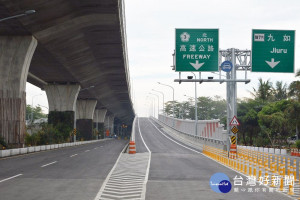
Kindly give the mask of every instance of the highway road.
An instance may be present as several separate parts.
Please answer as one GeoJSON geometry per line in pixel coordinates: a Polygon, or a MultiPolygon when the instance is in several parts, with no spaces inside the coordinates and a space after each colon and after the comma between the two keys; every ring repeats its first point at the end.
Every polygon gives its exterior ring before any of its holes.
{"type": "Polygon", "coordinates": [[[137,152],[146,152],[147,150],[140,136],[142,136],[151,153],[151,161],[149,175],[146,190],[146,200],[159,200],[170,199],[174,200],[191,199],[213,199],[264,199],[277,200],[290,199],[288,196],[275,192],[269,192],[269,188],[266,188],[266,192],[262,192],[264,191],[263,187],[258,185],[253,187],[253,191],[254,192],[248,192],[249,185],[246,187],[246,177],[242,176],[244,180],[243,182],[243,186],[235,186],[240,189],[239,192],[234,192],[233,188],[230,192],[225,194],[214,192],[210,187],[209,182],[212,175],[218,172],[224,173],[228,176],[233,187],[234,184],[233,178],[237,175],[238,179],[241,175],[234,171],[206,157],[198,150],[189,147],[175,140],[166,134],[158,124],[147,118],[139,118],[140,133],[136,131],[137,152]],[[255,188],[260,188],[258,193],[254,191],[255,188]],[[244,192],[240,191],[243,187],[247,190],[244,192]]]}
{"type": "MultiPolygon", "coordinates": [[[[85,145],[43,152],[8,158],[0,160],[0,199],[9,200],[94,200],[106,178],[116,164],[116,174],[127,173],[123,168],[125,162],[130,164],[140,172],[145,173],[145,186],[140,194],[145,194],[146,200],[180,200],[207,199],[211,200],[220,199],[257,199],[278,200],[291,199],[287,196],[276,192],[270,192],[268,188],[259,185],[253,186],[246,185],[246,177],[214,161],[202,154],[200,150],[189,147],[168,135],[160,125],[148,118],[138,118],[135,131],[137,155],[132,157],[144,163],[140,165],[129,162],[129,155],[122,154],[120,161],[116,162],[122,150],[129,141],[113,139],[85,145]],[[233,187],[230,192],[225,194],[214,192],[209,185],[211,176],[217,172],[224,173],[228,176],[233,187]],[[234,176],[243,178],[243,186],[234,186],[234,176]],[[148,159],[139,159],[139,155],[143,156],[150,155],[150,168],[148,169],[148,159]],[[249,188],[253,188],[253,192],[248,192],[249,188]],[[234,188],[238,188],[239,192],[235,192],[234,188]],[[143,166],[141,170],[139,166],[143,166]],[[151,154],[147,153],[149,150],[151,154]]],[[[116,179],[116,175],[112,175],[112,179],[116,179]]],[[[129,193],[134,193],[133,188],[129,193]]]]}
{"type": "Polygon", "coordinates": [[[3,200],[84,200],[94,199],[102,184],[107,175],[115,163],[120,153],[128,141],[112,139],[104,141],[78,146],[31,154],[3,159],[0,160],[0,199],[3,200]]]}

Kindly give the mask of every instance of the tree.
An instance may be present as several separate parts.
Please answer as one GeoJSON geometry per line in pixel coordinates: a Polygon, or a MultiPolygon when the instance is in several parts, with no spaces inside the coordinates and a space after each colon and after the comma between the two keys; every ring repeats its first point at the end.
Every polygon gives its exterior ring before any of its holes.
{"type": "Polygon", "coordinates": [[[274,145],[274,141],[278,135],[279,136],[285,138],[287,138],[289,134],[288,123],[287,117],[284,112],[288,107],[291,101],[287,100],[283,100],[279,101],[270,103],[263,107],[263,108],[258,114],[258,121],[262,131],[262,137],[267,136],[271,142],[272,146],[274,145]]]}
{"type": "Polygon", "coordinates": [[[299,139],[299,133],[298,129],[300,126],[300,102],[298,101],[291,100],[290,103],[285,111],[285,113],[288,118],[288,122],[291,132],[297,134],[299,139]]]}
{"type": "MultiPolygon", "coordinates": [[[[289,97],[290,97],[297,100],[298,101],[300,101],[300,81],[296,80],[298,81],[294,81],[290,84],[289,89],[289,94],[288,92],[289,97]]],[[[300,70],[297,71],[299,72],[297,72],[295,77],[300,77],[300,70]]]]}
{"type": "Polygon", "coordinates": [[[227,103],[225,99],[222,99],[220,96],[216,96],[213,98],[211,111],[210,116],[211,119],[223,119],[225,117],[226,119],[227,107],[227,103]]]}
{"type": "Polygon", "coordinates": [[[255,98],[256,99],[262,100],[262,102],[269,101],[272,99],[273,95],[273,89],[272,84],[268,79],[266,82],[261,79],[263,78],[259,78],[259,80],[258,89],[253,88],[253,93],[251,93],[255,98]]]}
{"type": "MultiPolygon", "coordinates": [[[[173,116],[173,101],[169,101],[165,103],[165,114],[169,116],[173,116]]],[[[177,107],[177,106],[179,102],[175,101],[174,102],[174,113],[175,117],[177,116],[178,118],[179,110],[177,107]]]]}
{"type": "Polygon", "coordinates": [[[240,122],[239,131],[240,129],[240,134],[242,135],[243,141],[243,142],[246,146],[248,142],[252,145],[253,145],[255,137],[256,139],[260,131],[260,127],[258,123],[258,114],[262,109],[264,105],[265,104],[262,104],[260,100],[246,99],[245,100],[238,102],[238,115],[240,122]]]}
{"type": "Polygon", "coordinates": [[[211,119],[212,106],[213,100],[209,97],[198,97],[198,101],[197,105],[198,111],[197,109],[198,115],[198,119],[201,120],[207,120],[211,119]]]}
{"type": "Polygon", "coordinates": [[[42,118],[46,118],[47,116],[47,115],[43,113],[41,107],[38,106],[33,108],[32,106],[28,105],[26,105],[26,120],[31,120],[33,116],[33,120],[42,118]]]}
{"type": "Polygon", "coordinates": [[[274,90],[274,96],[276,101],[281,101],[279,100],[287,99],[287,85],[285,82],[284,85],[282,81],[277,81],[276,84],[276,86],[274,90]]]}

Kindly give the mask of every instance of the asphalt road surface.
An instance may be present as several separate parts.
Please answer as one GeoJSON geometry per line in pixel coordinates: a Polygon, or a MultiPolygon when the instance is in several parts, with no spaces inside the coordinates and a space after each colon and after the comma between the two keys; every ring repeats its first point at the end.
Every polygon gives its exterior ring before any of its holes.
{"type": "MultiPolygon", "coordinates": [[[[138,153],[148,152],[147,146],[151,152],[150,168],[146,188],[146,200],[161,200],[220,199],[257,199],[282,200],[290,198],[280,193],[274,192],[270,192],[268,188],[259,185],[253,186],[246,185],[246,177],[204,156],[200,151],[175,140],[164,132],[161,126],[147,118],[138,118],[136,129],[136,148],[138,153]],[[232,186],[230,193],[217,193],[212,190],[209,185],[211,176],[218,172],[226,174],[230,179],[232,186]],[[233,178],[237,176],[243,178],[242,186],[234,186],[234,182],[233,178]],[[252,187],[252,193],[248,190],[252,187]],[[238,192],[233,188],[238,188],[238,192]]],[[[84,145],[37,153],[8,158],[4,159],[0,159],[0,199],[8,200],[93,200],[99,191],[103,182],[113,167],[120,153],[129,141],[112,139],[95,143],[84,145]]]]}
{"type": "Polygon", "coordinates": [[[104,141],[78,146],[31,154],[8,158],[0,160],[0,199],[3,200],[88,200],[93,200],[98,192],[103,182],[115,163],[120,153],[129,141],[112,139],[104,141]]]}
{"type": "Polygon", "coordinates": [[[252,187],[252,192],[248,192],[249,185],[246,187],[246,177],[242,175],[243,181],[243,186],[234,186],[234,181],[233,179],[236,175],[239,179],[240,174],[206,157],[199,151],[189,147],[175,140],[166,134],[157,123],[147,118],[139,118],[140,133],[136,131],[137,152],[146,152],[147,150],[141,138],[142,136],[151,153],[151,161],[149,175],[146,190],[146,200],[164,200],[168,199],[172,200],[209,199],[264,199],[277,200],[290,199],[288,196],[275,192],[270,192],[268,188],[257,185],[252,187]],[[225,173],[230,179],[232,186],[232,190],[228,193],[216,193],[211,189],[209,184],[211,176],[217,172],[225,173]],[[234,187],[239,188],[239,192],[234,191],[234,187]],[[247,191],[241,191],[245,189],[247,191]]]}

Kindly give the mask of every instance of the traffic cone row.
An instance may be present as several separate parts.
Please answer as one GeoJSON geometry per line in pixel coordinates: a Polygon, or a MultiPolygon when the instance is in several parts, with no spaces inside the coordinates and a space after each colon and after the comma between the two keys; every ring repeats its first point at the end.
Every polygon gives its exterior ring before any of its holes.
{"type": "Polygon", "coordinates": [[[300,157],[300,153],[298,149],[293,149],[295,148],[291,149],[291,156],[295,156],[300,157]]]}

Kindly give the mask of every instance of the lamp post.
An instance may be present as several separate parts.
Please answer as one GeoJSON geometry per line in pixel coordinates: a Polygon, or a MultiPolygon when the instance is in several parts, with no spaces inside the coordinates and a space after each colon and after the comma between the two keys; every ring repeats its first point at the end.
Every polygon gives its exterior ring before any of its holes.
{"type": "Polygon", "coordinates": [[[38,105],[39,107],[43,107],[47,109],[48,109],[48,114],[49,112],[49,108],[45,106],[43,106],[39,104],[38,105]]]}
{"type": "MultiPolygon", "coordinates": [[[[186,95],[183,96],[190,98],[188,99],[193,99],[193,101],[195,101],[195,97],[190,96],[186,95]]],[[[196,111],[196,108],[195,109],[196,111]]]]}
{"type": "Polygon", "coordinates": [[[154,97],[147,96],[147,98],[149,98],[152,103],[152,110],[153,108],[152,113],[153,113],[153,117],[155,117],[155,102],[154,97]]]}
{"type": "MultiPolygon", "coordinates": [[[[197,84],[195,81],[195,134],[197,137],[197,124],[198,120],[197,111],[197,84]]],[[[196,81],[196,76],[194,72],[190,72],[192,73],[193,73],[193,74],[195,78],[196,81]]]]}
{"type": "Polygon", "coordinates": [[[0,22],[15,18],[22,17],[23,16],[27,16],[27,15],[36,13],[36,11],[34,10],[28,10],[23,13],[16,15],[0,19],[0,22]]]}
{"type": "Polygon", "coordinates": [[[172,86],[158,82],[157,81],[158,84],[166,86],[171,88],[173,92],[173,101],[172,105],[173,109],[173,128],[175,125],[175,108],[174,103],[175,105],[174,98],[174,88],[172,86]]]}
{"type": "Polygon", "coordinates": [[[150,93],[148,94],[153,95],[157,97],[158,98],[158,102],[157,100],[158,103],[157,106],[158,104],[157,109],[157,118],[158,120],[159,112],[159,96],[156,94],[150,93]]]}
{"type": "Polygon", "coordinates": [[[164,104],[164,93],[160,91],[152,89],[152,91],[158,92],[158,93],[162,94],[163,100],[163,115],[165,113],[164,104]]]}
{"type": "Polygon", "coordinates": [[[43,94],[39,94],[32,96],[32,102],[31,115],[31,123],[33,123],[33,101],[34,97],[42,95],[43,94]]]}

